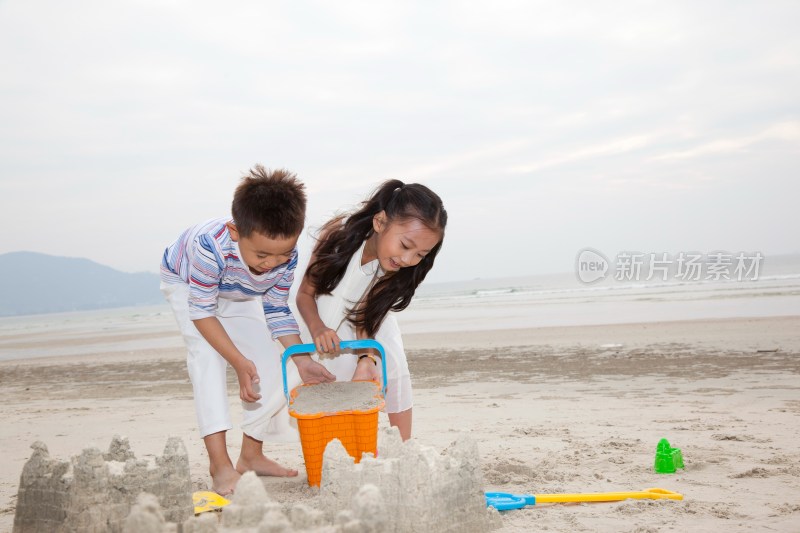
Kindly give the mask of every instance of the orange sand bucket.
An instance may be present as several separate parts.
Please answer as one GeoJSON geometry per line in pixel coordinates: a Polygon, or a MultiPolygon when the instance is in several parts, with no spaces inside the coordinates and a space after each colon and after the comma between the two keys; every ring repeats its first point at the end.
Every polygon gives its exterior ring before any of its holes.
{"type": "Polygon", "coordinates": [[[299,391],[304,387],[312,387],[316,385],[301,385],[295,388],[289,393],[287,384],[286,361],[293,355],[315,352],[316,348],[314,344],[295,345],[286,349],[282,358],[283,381],[284,391],[289,407],[289,414],[297,419],[309,485],[318,487],[321,481],[323,454],[328,443],[335,438],[340,440],[349,454],[359,463],[364,452],[376,454],[377,449],[378,412],[383,408],[386,386],[386,372],[385,353],[383,347],[376,340],[358,340],[354,341],[342,341],[340,346],[342,350],[352,349],[375,348],[380,352],[382,367],[382,386],[375,382],[375,397],[381,400],[377,406],[364,410],[349,410],[332,412],[306,413],[297,413],[292,406],[299,391]]]}

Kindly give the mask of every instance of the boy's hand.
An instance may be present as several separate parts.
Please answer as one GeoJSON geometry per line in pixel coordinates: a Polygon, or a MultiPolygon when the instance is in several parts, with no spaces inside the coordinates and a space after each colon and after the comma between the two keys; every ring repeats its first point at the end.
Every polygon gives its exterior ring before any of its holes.
{"type": "Polygon", "coordinates": [[[325,327],[317,330],[312,334],[317,349],[319,353],[335,353],[339,351],[340,343],[341,341],[336,332],[329,328],[325,327]]]}
{"type": "Polygon", "coordinates": [[[240,389],[240,399],[246,402],[255,402],[261,399],[261,395],[255,392],[253,386],[259,383],[260,381],[255,364],[250,360],[245,358],[235,369],[239,383],[240,389]]]}
{"type": "Polygon", "coordinates": [[[308,384],[314,384],[327,382],[331,382],[336,380],[335,376],[331,373],[322,365],[314,360],[308,355],[297,355],[292,358],[296,365],[303,383],[308,384]]]}
{"type": "Polygon", "coordinates": [[[380,373],[377,366],[370,357],[364,357],[359,360],[355,371],[352,380],[355,381],[359,380],[380,381],[380,373]]]}

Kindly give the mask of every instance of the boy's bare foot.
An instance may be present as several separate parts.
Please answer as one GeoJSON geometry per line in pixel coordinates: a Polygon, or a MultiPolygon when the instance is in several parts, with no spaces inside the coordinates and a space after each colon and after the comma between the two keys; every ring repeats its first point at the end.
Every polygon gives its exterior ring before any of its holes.
{"type": "Polygon", "coordinates": [[[237,484],[242,475],[231,465],[217,470],[217,472],[210,472],[212,479],[212,491],[224,497],[228,497],[232,495],[237,484]]]}
{"type": "Polygon", "coordinates": [[[294,477],[298,475],[298,471],[284,467],[273,460],[269,459],[262,454],[251,459],[247,459],[240,457],[237,462],[236,469],[240,474],[250,471],[254,471],[257,475],[262,476],[287,477],[294,477]]]}

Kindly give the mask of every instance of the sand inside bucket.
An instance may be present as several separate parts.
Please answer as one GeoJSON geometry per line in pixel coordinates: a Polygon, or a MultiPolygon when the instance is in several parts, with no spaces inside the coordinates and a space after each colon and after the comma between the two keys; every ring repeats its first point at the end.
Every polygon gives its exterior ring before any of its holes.
{"type": "Polygon", "coordinates": [[[343,411],[366,411],[379,406],[382,400],[376,393],[378,389],[374,382],[332,382],[300,387],[291,406],[291,410],[298,414],[333,413],[343,411]]]}

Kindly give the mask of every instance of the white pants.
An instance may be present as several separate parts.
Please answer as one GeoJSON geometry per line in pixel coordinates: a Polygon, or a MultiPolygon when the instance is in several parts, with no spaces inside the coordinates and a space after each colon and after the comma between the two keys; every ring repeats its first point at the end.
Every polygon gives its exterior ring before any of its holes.
{"type": "MultiPolygon", "coordinates": [[[[281,354],[278,344],[271,339],[260,299],[237,301],[219,298],[216,315],[227,333],[240,352],[255,364],[261,382],[253,388],[263,397],[257,402],[242,402],[243,412],[242,429],[245,434],[259,441],[269,440],[294,441],[298,438],[295,420],[289,417],[282,385],[281,354]]],[[[232,429],[227,390],[226,372],[228,363],[205,339],[190,320],[188,307],[189,287],[184,283],[167,284],[162,282],[161,289],[173,311],[188,351],[186,364],[193,387],[197,419],[201,437],[232,429]]],[[[299,383],[300,379],[294,363],[287,363],[287,375],[289,383],[299,383]]]]}

